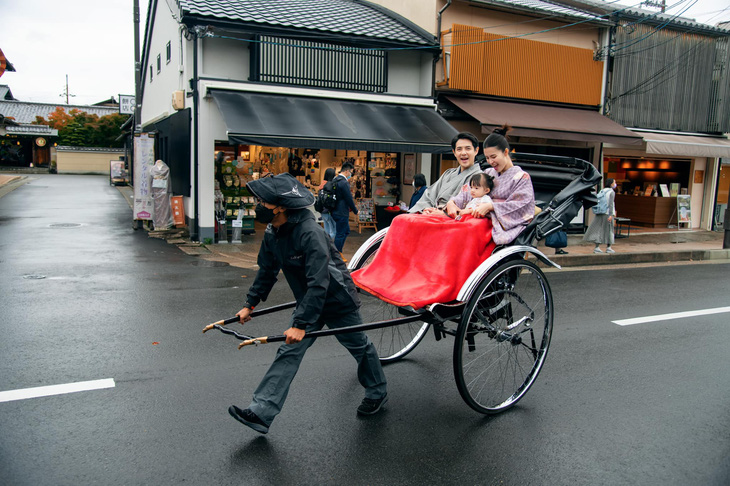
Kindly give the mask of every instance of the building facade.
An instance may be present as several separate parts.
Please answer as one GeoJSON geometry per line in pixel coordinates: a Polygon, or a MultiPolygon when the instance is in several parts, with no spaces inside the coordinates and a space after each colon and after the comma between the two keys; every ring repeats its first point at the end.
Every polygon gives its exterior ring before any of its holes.
{"type": "Polygon", "coordinates": [[[324,170],[350,160],[357,168],[351,183],[354,195],[380,206],[410,197],[409,185],[417,167],[429,167],[434,153],[446,151],[456,130],[437,114],[433,96],[433,69],[439,50],[435,36],[407,19],[377,4],[358,0],[296,0],[266,4],[252,1],[216,2],[198,0],[162,1],[150,1],[143,49],[140,129],[155,136],[155,158],[161,158],[171,167],[173,193],[183,196],[193,238],[203,241],[217,237],[222,221],[234,219],[237,213],[251,218],[244,187],[246,181],[267,173],[291,172],[313,188],[320,183],[324,170]]]}

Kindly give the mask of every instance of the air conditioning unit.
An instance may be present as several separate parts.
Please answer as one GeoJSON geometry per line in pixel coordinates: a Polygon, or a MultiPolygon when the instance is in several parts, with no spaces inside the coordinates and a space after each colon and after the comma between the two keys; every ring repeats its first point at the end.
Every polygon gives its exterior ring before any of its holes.
{"type": "Polygon", "coordinates": [[[173,109],[178,110],[183,110],[185,107],[185,94],[183,90],[179,90],[172,93],[172,105],[173,109]]]}

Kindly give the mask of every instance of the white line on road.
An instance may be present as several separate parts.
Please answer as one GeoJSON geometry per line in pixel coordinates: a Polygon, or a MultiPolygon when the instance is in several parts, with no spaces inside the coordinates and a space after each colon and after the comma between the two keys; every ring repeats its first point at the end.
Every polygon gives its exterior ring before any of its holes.
{"type": "Polygon", "coordinates": [[[716,314],[730,312],[730,307],[722,307],[718,308],[700,310],[674,313],[636,318],[612,321],[614,323],[621,326],[625,326],[665,320],[716,314]]]}
{"type": "Polygon", "coordinates": [[[56,395],[101,389],[110,388],[115,388],[115,383],[112,378],[80,382],[56,385],[38,387],[0,392],[0,402],[4,402],[56,395]]]}

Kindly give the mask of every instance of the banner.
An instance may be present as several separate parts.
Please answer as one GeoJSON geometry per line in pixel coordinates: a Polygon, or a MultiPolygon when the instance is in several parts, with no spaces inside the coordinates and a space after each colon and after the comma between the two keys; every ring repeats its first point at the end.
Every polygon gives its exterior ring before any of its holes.
{"type": "Polygon", "coordinates": [[[151,192],[151,170],[154,164],[154,135],[144,133],[135,135],[134,142],[134,207],[133,212],[135,220],[152,220],[153,204],[151,192]]]}

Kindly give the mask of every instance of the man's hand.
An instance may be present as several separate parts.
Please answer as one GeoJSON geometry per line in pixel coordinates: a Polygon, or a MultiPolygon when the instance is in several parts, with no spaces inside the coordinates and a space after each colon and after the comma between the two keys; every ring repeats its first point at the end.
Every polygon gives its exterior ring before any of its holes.
{"type": "Polygon", "coordinates": [[[240,321],[242,324],[252,319],[250,315],[252,311],[249,307],[243,307],[236,315],[240,317],[240,321]]]}
{"type": "Polygon", "coordinates": [[[459,214],[459,209],[458,207],[453,201],[449,200],[445,207],[446,213],[447,213],[449,217],[454,218],[459,214]]]}
{"type": "Polygon", "coordinates": [[[613,216],[611,216],[609,215],[607,219],[610,224],[613,220],[613,216]]]}
{"type": "Polygon", "coordinates": [[[284,336],[286,336],[286,344],[292,344],[300,342],[304,338],[305,334],[305,330],[293,327],[291,327],[284,332],[284,336]]]}
{"type": "Polygon", "coordinates": [[[486,202],[477,206],[474,210],[473,215],[475,218],[479,218],[483,217],[489,212],[493,210],[493,206],[491,202],[486,202]]]}

